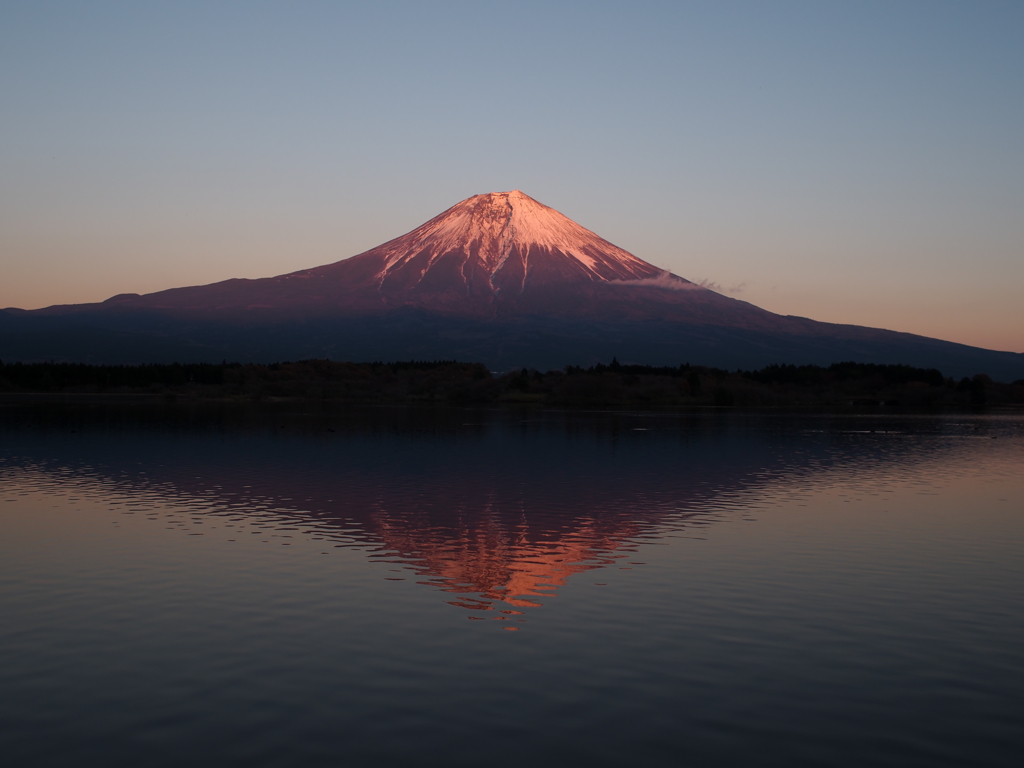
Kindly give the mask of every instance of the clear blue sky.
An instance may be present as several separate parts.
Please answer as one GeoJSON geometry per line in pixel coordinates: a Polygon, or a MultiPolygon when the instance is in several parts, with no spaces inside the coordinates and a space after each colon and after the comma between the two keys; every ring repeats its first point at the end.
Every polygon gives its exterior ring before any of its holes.
{"type": "Polygon", "coordinates": [[[777,312],[902,330],[990,347],[1024,352],[1024,2],[650,3],[457,2],[31,3],[0,4],[0,306],[37,307],[238,277],[266,276],[337,261],[405,232],[471,194],[519,188],[646,260],[777,312]]]}

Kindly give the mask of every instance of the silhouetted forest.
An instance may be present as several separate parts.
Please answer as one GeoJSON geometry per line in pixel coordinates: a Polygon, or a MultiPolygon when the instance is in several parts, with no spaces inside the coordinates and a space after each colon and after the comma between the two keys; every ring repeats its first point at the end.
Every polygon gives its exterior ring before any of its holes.
{"type": "Polygon", "coordinates": [[[119,366],[60,363],[0,364],[0,392],[76,395],[145,395],[175,398],[263,400],[268,399],[318,399],[356,403],[531,403],[561,407],[657,407],[702,406],[733,407],[927,408],[1024,405],[1024,380],[1008,383],[994,382],[984,374],[956,381],[933,369],[849,362],[823,366],[772,365],[756,371],[734,371],[684,364],[674,367],[621,364],[614,358],[611,363],[584,368],[576,366],[545,372],[525,369],[495,375],[481,364],[452,361],[425,361],[357,363],[311,360],[261,365],[232,363],[119,366]]]}

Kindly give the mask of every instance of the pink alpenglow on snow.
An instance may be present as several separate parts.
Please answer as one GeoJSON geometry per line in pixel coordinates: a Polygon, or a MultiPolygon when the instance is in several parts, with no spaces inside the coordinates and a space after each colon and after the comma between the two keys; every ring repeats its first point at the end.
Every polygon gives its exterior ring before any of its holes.
{"type": "MultiPolygon", "coordinates": [[[[460,261],[464,272],[467,265],[488,275],[491,285],[506,284],[505,277],[514,273],[521,287],[526,275],[531,273],[531,256],[534,265],[553,261],[568,272],[590,280],[625,280],[657,277],[664,272],[609,242],[550,207],[544,205],[518,190],[514,191],[476,195],[461,202],[409,233],[374,249],[385,256],[385,267],[380,276],[384,282],[390,273],[416,262],[424,275],[446,257],[460,261]]],[[[542,266],[551,270],[555,264],[547,263],[542,266]]]]}

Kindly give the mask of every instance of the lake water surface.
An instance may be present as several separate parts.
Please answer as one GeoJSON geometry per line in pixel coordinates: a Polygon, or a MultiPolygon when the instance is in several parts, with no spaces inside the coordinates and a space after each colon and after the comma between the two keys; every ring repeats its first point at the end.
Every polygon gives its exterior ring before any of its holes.
{"type": "Polygon", "coordinates": [[[377,408],[21,404],[0,406],[0,763],[7,766],[646,765],[1020,766],[1024,752],[1024,416],[840,416],[731,413],[663,414],[377,408]]]}

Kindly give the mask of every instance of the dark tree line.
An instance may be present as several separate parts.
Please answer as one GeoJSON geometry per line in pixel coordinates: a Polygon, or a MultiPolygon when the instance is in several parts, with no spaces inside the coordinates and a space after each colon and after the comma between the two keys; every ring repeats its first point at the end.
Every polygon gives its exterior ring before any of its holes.
{"type": "Polygon", "coordinates": [[[0,392],[87,394],[157,394],[204,398],[253,399],[276,398],[326,399],[360,403],[413,402],[495,403],[502,402],[535,403],[562,407],[618,406],[641,407],[682,406],[815,407],[877,406],[938,407],[1024,404],[1024,381],[1001,385],[982,374],[957,382],[943,377],[940,370],[847,361],[827,366],[770,365],[757,371],[732,371],[683,363],[675,367],[622,364],[615,358],[609,363],[544,372],[524,369],[495,376],[481,364],[448,360],[351,363],[317,359],[264,365],[232,363],[206,364],[95,365],[71,363],[0,364],[0,392]]]}
{"type": "Polygon", "coordinates": [[[4,365],[0,360],[0,384],[6,384],[7,388],[41,392],[81,389],[109,390],[122,388],[137,389],[155,386],[166,387],[182,386],[192,383],[207,385],[221,385],[224,381],[224,371],[230,365],[201,363],[191,364],[98,365],[71,363],[17,363],[4,365]]]}
{"type": "Polygon", "coordinates": [[[808,365],[803,366],[789,365],[770,365],[758,371],[742,372],[745,378],[765,384],[823,385],[832,382],[842,382],[854,380],[875,379],[886,385],[906,384],[912,382],[919,382],[932,386],[942,386],[947,383],[941,372],[935,368],[926,369],[896,364],[871,364],[848,361],[834,364],[827,367],[808,365]]]}

